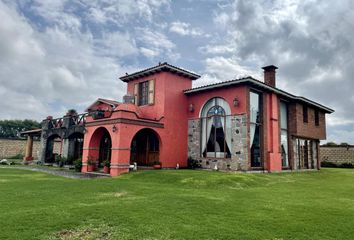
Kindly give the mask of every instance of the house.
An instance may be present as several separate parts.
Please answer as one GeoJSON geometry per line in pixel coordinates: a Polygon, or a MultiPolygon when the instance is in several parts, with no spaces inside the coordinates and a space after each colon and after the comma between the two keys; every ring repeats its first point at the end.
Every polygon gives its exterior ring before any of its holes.
{"type": "Polygon", "coordinates": [[[161,63],[156,66],[120,77],[123,82],[127,83],[127,92],[122,103],[105,99],[99,99],[88,108],[84,132],[82,163],[82,172],[87,172],[92,161],[98,168],[102,167],[105,161],[110,161],[110,175],[115,176],[129,171],[130,165],[134,163],[141,167],[148,167],[160,162],[163,168],[187,167],[188,159],[198,164],[203,168],[236,171],[263,171],[276,172],[284,170],[319,169],[319,141],[326,138],[326,126],[325,115],[333,112],[333,110],[309,99],[293,95],[276,87],[276,66],[264,67],[264,82],[249,77],[193,88],[191,83],[198,79],[200,75],[166,63],[161,63]]]}

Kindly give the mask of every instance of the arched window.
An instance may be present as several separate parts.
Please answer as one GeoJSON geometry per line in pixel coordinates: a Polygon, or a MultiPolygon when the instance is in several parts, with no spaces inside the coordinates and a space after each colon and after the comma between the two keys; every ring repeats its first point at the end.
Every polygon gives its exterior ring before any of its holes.
{"type": "Polygon", "coordinates": [[[231,111],[229,105],[224,99],[216,97],[218,98],[213,98],[206,102],[202,109],[200,116],[201,116],[201,154],[203,157],[226,158],[230,158],[232,150],[231,131],[231,121],[230,117],[231,111]]]}

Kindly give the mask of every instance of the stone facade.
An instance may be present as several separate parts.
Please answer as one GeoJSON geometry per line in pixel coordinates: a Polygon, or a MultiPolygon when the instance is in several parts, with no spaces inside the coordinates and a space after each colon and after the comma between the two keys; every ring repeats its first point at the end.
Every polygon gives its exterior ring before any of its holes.
{"type": "Polygon", "coordinates": [[[249,170],[249,168],[247,138],[248,133],[247,128],[247,119],[245,114],[241,115],[237,115],[231,116],[231,126],[233,150],[232,155],[230,159],[206,158],[201,157],[200,142],[201,128],[201,119],[190,119],[188,122],[188,157],[199,161],[202,167],[206,169],[215,169],[237,171],[245,171],[249,170]]]}
{"type": "MultiPolygon", "coordinates": [[[[26,147],[27,141],[26,139],[22,140],[23,139],[15,139],[17,140],[9,139],[0,139],[0,159],[12,157],[19,154],[24,155],[26,147]]],[[[34,159],[38,159],[38,156],[40,152],[40,141],[33,140],[33,155],[34,159]]]]}
{"type": "Polygon", "coordinates": [[[325,161],[330,162],[337,164],[350,163],[354,164],[354,146],[320,146],[320,155],[321,161],[325,161]]]}

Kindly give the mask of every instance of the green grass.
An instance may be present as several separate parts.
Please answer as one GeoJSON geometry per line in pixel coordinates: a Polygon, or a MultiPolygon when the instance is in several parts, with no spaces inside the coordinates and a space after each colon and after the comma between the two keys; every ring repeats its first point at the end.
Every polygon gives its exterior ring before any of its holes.
{"type": "Polygon", "coordinates": [[[146,171],[133,173],[110,179],[79,180],[69,179],[37,172],[6,168],[0,168],[0,239],[215,239],[354,239],[354,169],[324,169],[318,172],[287,173],[275,174],[233,174],[216,172],[185,170],[146,171]]]}

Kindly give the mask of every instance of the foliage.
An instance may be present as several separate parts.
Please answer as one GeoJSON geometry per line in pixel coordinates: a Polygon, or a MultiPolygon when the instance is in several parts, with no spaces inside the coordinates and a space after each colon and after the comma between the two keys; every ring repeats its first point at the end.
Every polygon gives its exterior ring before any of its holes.
{"type": "Polygon", "coordinates": [[[110,161],[109,160],[105,160],[103,163],[105,167],[110,167],[110,161]]]}
{"type": "Polygon", "coordinates": [[[96,161],[94,157],[92,156],[88,156],[87,159],[87,163],[90,167],[91,166],[96,164],[96,161]]]}
{"type": "Polygon", "coordinates": [[[74,109],[69,109],[66,114],[68,116],[77,116],[78,114],[78,112],[74,109]]]}
{"type": "Polygon", "coordinates": [[[55,159],[55,163],[60,167],[62,167],[66,164],[67,160],[67,158],[63,157],[60,155],[56,155],[55,159]]]}
{"type": "Polygon", "coordinates": [[[187,161],[188,161],[188,168],[191,169],[201,168],[202,167],[199,161],[194,159],[191,157],[189,157],[187,161]]]}
{"type": "Polygon", "coordinates": [[[0,120],[0,138],[21,138],[20,133],[23,131],[31,130],[36,129],[41,127],[40,123],[34,120],[30,120],[27,119],[23,120],[0,120]]]}
{"type": "Polygon", "coordinates": [[[80,158],[75,160],[74,161],[74,165],[76,173],[77,172],[81,172],[82,166],[82,159],[80,158]]]}
{"type": "Polygon", "coordinates": [[[328,143],[321,145],[324,146],[339,146],[334,142],[326,142],[328,143]]]}
{"type": "Polygon", "coordinates": [[[347,163],[337,164],[332,162],[326,161],[322,161],[321,163],[321,167],[328,168],[354,168],[354,165],[351,163],[347,163]]]}
{"type": "Polygon", "coordinates": [[[17,154],[13,156],[7,157],[7,159],[23,159],[24,155],[20,153],[18,154],[17,154]]]}
{"type": "Polygon", "coordinates": [[[245,240],[258,239],[326,240],[333,239],[350,240],[354,239],[354,210],[353,206],[354,196],[354,169],[323,169],[319,171],[286,173],[260,174],[225,173],[213,171],[180,170],[139,171],[123,175],[117,178],[99,178],[92,180],[70,179],[44,173],[8,168],[0,168],[0,188],[2,205],[0,217],[1,226],[0,239],[107,239],[184,239],[188,240],[201,239],[241,239],[245,240]],[[33,219],[40,219],[40,223],[35,223],[33,219]]]}

